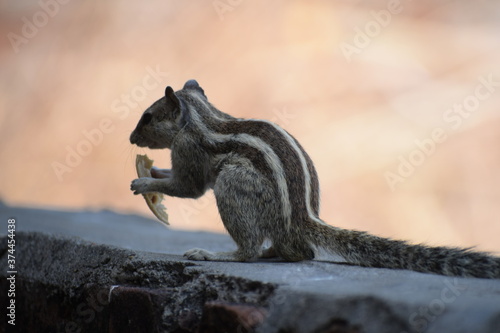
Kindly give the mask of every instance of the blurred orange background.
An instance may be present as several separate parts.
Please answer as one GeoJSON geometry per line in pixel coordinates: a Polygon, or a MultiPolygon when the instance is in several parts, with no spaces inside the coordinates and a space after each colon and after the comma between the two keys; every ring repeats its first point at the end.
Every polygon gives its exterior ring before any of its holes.
{"type": "MultiPolygon", "coordinates": [[[[330,224],[396,238],[436,245],[476,246],[482,250],[500,252],[500,5],[492,1],[277,1],[216,0],[212,1],[147,1],[9,0],[0,2],[0,163],[0,199],[8,204],[63,209],[109,209],[153,217],[142,198],[133,196],[128,187],[135,177],[134,162],[136,153],[147,153],[161,167],[169,167],[169,151],[152,151],[131,146],[127,139],[144,109],[161,96],[167,84],[179,90],[187,79],[197,79],[211,102],[223,111],[236,116],[273,120],[283,126],[300,141],[317,165],[322,191],[322,218],[330,224]]],[[[172,228],[223,231],[212,192],[197,200],[166,198],[172,228]]]]}

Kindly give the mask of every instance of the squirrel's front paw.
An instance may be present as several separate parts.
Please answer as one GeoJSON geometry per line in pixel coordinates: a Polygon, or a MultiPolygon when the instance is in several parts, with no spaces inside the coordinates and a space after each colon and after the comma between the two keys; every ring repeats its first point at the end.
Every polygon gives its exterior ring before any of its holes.
{"type": "Polygon", "coordinates": [[[191,260],[203,261],[206,260],[213,260],[214,258],[214,253],[211,252],[203,249],[195,248],[188,251],[184,254],[184,257],[186,257],[191,260]]]}
{"type": "Polygon", "coordinates": [[[133,191],[135,195],[141,194],[149,192],[155,192],[152,186],[155,181],[157,181],[153,178],[147,177],[142,177],[132,181],[130,189],[133,191]]]}

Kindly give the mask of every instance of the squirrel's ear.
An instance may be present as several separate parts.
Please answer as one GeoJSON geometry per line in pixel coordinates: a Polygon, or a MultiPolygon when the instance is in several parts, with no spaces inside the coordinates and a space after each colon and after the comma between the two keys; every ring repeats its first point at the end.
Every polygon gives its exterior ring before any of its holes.
{"type": "Polygon", "coordinates": [[[192,79],[187,81],[184,86],[183,89],[194,90],[198,91],[200,93],[206,98],[205,93],[204,95],[204,90],[201,88],[196,80],[192,79]]]}
{"type": "Polygon", "coordinates": [[[179,123],[181,127],[185,126],[188,123],[189,119],[189,114],[183,104],[175,94],[173,90],[170,86],[167,86],[165,90],[165,98],[168,104],[169,103],[173,103],[175,107],[173,109],[171,115],[172,119],[178,119],[179,123]]]}
{"type": "Polygon", "coordinates": [[[165,96],[167,100],[172,102],[177,106],[179,106],[180,103],[179,100],[175,94],[173,89],[169,86],[167,86],[165,90],[165,96]]]}

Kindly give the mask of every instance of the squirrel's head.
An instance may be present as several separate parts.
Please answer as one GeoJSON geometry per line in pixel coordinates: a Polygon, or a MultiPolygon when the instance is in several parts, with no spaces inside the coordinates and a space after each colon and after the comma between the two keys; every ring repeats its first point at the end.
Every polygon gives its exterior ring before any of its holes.
{"type": "MultiPolygon", "coordinates": [[[[135,144],[141,147],[147,147],[153,149],[171,148],[174,139],[179,132],[189,121],[189,113],[185,103],[179,93],[183,91],[176,92],[168,85],[165,90],[165,96],[158,100],[145,110],[136,127],[131,134],[130,139],[131,144],[135,144]]],[[[189,80],[184,85],[183,90],[196,90],[204,95],[202,89],[195,80],[189,80]]]]}

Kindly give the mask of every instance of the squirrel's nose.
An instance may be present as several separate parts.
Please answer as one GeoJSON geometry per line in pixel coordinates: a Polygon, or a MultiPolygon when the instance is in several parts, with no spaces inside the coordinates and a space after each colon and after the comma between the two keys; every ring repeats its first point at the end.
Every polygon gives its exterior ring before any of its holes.
{"type": "Polygon", "coordinates": [[[137,144],[137,136],[135,132],[136,131],[132,132],[129,139],[131,144],[137,144]]]}

